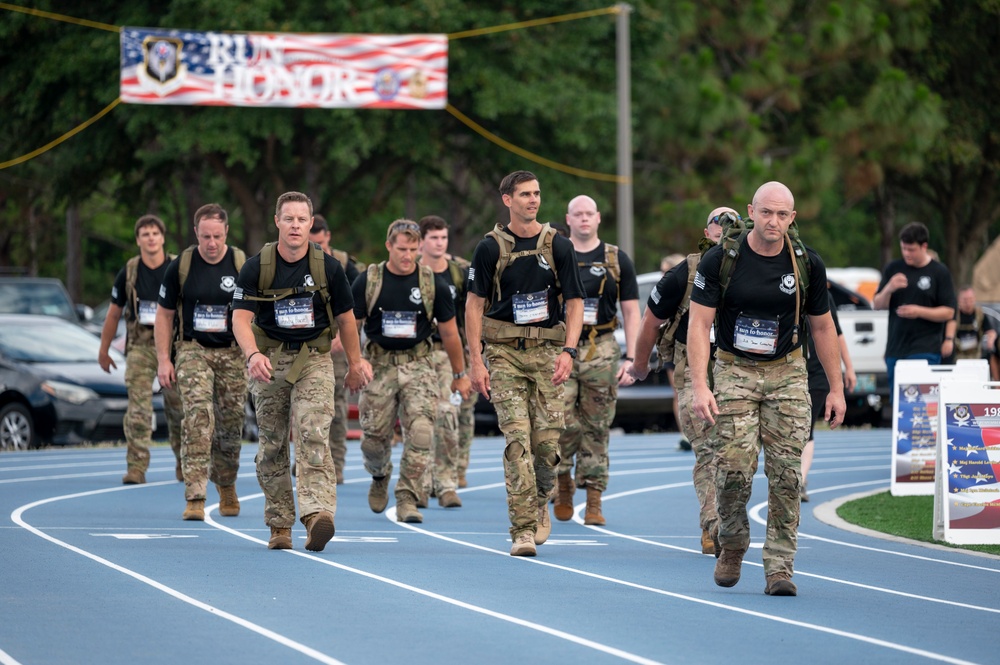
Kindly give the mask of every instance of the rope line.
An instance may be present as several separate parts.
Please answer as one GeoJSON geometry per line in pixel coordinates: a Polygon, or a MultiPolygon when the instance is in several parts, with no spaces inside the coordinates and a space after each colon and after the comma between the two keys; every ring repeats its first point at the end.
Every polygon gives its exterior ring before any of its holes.
{"type": "Polygon", "coordinates": [[[581,177],[601,181],[627,184],[630,180],[624,176],[588,171],[564,165],[532,153],[506,141],[493,134],[478,124],[449,103],[445,109],[463,123],[488,140],[505,149],[529,160],[542,165],[562,172],[581,177]]]}
{"type": "Polygon", "coordinates": [[[97,114],[78,126],[46,145],[20,157],[4,162],[0,162],[0,170],[25,162],[51,149],[82,131],[100,119],[116,107],[121,101],[119,97],[97,114]]]}
{"type": "MultiPolygon", "coordinates": [[[[497,145],[532,162],[572,175],[593,180],[626,184],[630,180],[623,176],[589,171],[565,165],[540,156],[517,146],[491,133],[449,103],[446,107],[447,111],[472,130],[497,145]]],[[[454,40],[576,20],[604,15],[621,13],[618,5],[605,8],[478,29],[462,31],[448,34],[448,40],[454,40]]],[[[0,163],[1,170],[26,162],[57,146],[97,122],[117,106],[122,101],[119,97],[93,117],[46,145],[22,156],[0,163]]],[[[122,27],[0,2],[0,9],[117,33],[121,33],[122,27]]]]}

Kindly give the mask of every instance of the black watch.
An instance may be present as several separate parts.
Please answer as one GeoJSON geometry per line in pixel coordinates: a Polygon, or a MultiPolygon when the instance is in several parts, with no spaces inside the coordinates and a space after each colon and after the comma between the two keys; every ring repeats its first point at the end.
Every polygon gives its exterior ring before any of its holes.
{"type": "Polygon", "coordinates": [[[569,354],[572,359],[577,359],[578,353],[577,349],[572,347],[563,347],[562,352],[569,354]]]}

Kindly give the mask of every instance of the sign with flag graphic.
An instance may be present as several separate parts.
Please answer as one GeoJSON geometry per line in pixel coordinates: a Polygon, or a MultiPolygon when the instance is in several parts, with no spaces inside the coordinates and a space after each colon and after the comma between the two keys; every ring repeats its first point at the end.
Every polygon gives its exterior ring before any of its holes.
{"type": "Polygon", "coordinates": [[[900,360],[895,364],[893,395],[893,452],[890,491],[893,496],[934,495],[934,487],[939,425],[939,393],[940,381],[949,377],[962,377],[985,381],[989,379],[989,366],[986,360],[960,360],[954,365],[929,365],[926,360],[900,360]]]}
{"type": "Polygon", "coordinates": [[[120,96],[123,102],[142,104],[340,108],[444,109],[447,102],[447,35],[440,34],[396,35],[199,32],[125,27],[121,34],[120,96]]]}
{"type": "Polygon", "coordinates": [[[942,415],[940,429],[939,466],[943,471],[936,483],[934,519],[934,537],[956,544],[1000,544],[1000,384],[953,379],[941,382],[941,399],[942,415]]]}

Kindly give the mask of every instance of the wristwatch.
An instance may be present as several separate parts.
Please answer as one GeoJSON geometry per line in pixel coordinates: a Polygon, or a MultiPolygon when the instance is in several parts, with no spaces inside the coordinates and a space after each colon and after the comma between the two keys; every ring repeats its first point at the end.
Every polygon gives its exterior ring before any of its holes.
{"type": "Polygon", "coordinates": [[[576,348],[570,347],[563,347],[561,352],[567,353],[573,360],[577,359],[578,352],[576,348]]]}
{"type": "Polygon", "coordinates": [[[453,379],[457,380],[462,378],[466,376],[466,371],[462,371],[457,373],[453,373],[453,379]]]}

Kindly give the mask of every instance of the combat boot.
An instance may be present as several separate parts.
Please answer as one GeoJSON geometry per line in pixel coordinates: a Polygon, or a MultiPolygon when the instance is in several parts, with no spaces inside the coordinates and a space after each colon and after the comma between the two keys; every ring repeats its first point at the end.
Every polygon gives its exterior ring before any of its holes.
{"type": "Polygon", "coordinates": [[[371,510],[376,513],[382,513],[386,508],[388,501],[388,495],[387,493],[389,481],[389,476],[373,477],[368,494],[368,501],[371,510]]]}
{"type": "Polygon", "coordinates": [[[139,484],[145,484],[145,473],[135,468],[129,468],[126,473],[122,478],[122,483],[126,485],[139,484]]]}
{"type": "Polygon", "coordinates": [[[281,528],[271,526],[271,536],[268,545],[268,549],[292,549],[291,528],[281,528]]]}
{"type": "Polygon", "coordinates": [[[742,561],[745,554],[746,550],[734,550],[723,548],[720,556],[717,562],[714,574],[714,580],[717,585],[724,587],[731,587],[736,585],[740,578],[742,561]]]}
{"type": "Polygon", "coordinates": [[[584,520],[584,525],[591,525],[604,526],[606,523],[601,511],[601,491],[591,487],[587,487],[587,497],[584,520]]]}
{"type": "Polygon", "coordinates": [[[205,501],[204,499],[200,500],[191,500],[187,501],[186,508],[182,516],[183,520],[192,521],[204,521],[205,517],[204,509],[205,501]]]}
{"type": "Polygon", "coordinates": [[[446,508],[457,508],[463,506],[460,498],[454,490],[444,490],[438,497],[438,502],[441,507],[446,508]]]}
{"type": "Polygon", "coordinates": [[[532,534],[526,531],[522,533],[514,539],[512,547],[510,551],[510,556],[520,556],[531,557],[536,556],[537,552],[536,547],[534,543],[532,534]]]}
{"type": "Polygon", "coordinates": [[[467,488],[468,484],[466,476],[466,471],[460,469],[458,472],[458,488],[467,488]]]}
{"type": "Polygon", "coordinates": [[[791,575],[782,572],[769,575],[766,576],[766,583],[765,594],[773,596],[797,596],[797,587],[791,580],[791,575]]]}
{"type": "Polygon", "coordinates": [[[703,529],[701,539],[702,553],[712,555],[716,554],[715,542],[709,530],[703,529]]]}
{"type": "Polygon", "coordinates": [[[422,523],[422,514],[417,511],[415,503],[412,499],[407,499],[402,501],[397,501],[396,512],[396,518],[398,522],[413,523],[422,523]]]}
{"type": "Polygon", "coordinates": [[[561,521],[567,521],[571,519],[573,515],[573,499],[574,487],[571,474],[567,473],[565,474],[558,474],[556,491],[554,505],[554,513],[556,518],[561,521]]]}
{"type": "Polygon", "coordinates": [[[327,511],[321,511],[305,517],[304,521],[307,531],[307,537],[305,545],[305,549],[311,551],[322,551],[327,543],[334,537],[335,529],[333,515],[327,511]]]}
{"type": "Polygon", "coordinates": [[[240,503],[236,492],[235,485],[227,486],[221,486],[217,484],[216,487],[220,496],[219,513],[222,516],[238,516],[240,511],[240,503]]]}
{"type": "Polygon", "coordinates": [[[551,532],[551,523],[548,510],[548,502],[545,497],[540,497],[539,500],[537,523],[533,541],[535,545],[540,545],[546,542],[551,532]]]}

